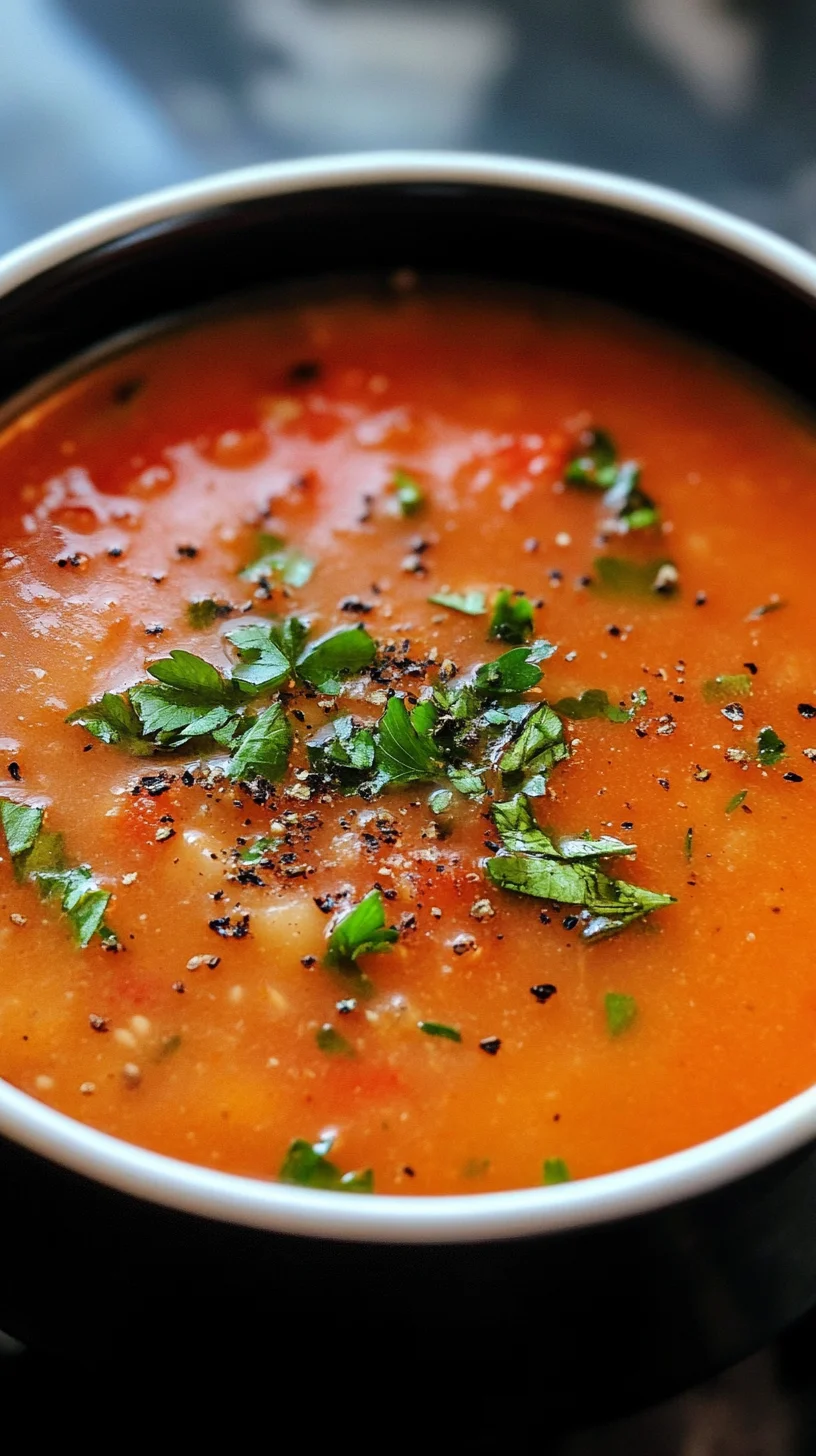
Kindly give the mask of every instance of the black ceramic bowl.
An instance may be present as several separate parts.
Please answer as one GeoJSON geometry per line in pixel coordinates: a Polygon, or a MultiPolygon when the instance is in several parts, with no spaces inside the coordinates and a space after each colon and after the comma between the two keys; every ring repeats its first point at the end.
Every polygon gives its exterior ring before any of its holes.
{"type": "MultiPolygon", "coordinates": [[[[816,1301],[816,1088],[719,1139],[650,1164],[560,1187],[457,1197],[354,1197],[254,1181],[169,1160],[81,1126],[0,1081],[0,1327],[40,1346],[98,1358],[136,1348],[147,1336],[156,1351],[203,1354],[214,1335],[277,1371],[316,1347],[351,1381],[382,1367],[415,1385],[418,1367],[471,1372],[470,1390],[497,1366],[549,1412],[555,1407],[587,1415],[653,1399],[749,1352],[816,1301]]],[[[0,405],[81,355],[160,318],[246,290],[328,274],[386,275],[405,265],[423,272],[539,283],[613,301],[726,348],[811,402],[816,386],[816,262],[755,227],[658,188],[570,168],[475,157],[406,154],[264,167],[183,187],[96,215],[26,247],[0,263],[0,405]]]]}

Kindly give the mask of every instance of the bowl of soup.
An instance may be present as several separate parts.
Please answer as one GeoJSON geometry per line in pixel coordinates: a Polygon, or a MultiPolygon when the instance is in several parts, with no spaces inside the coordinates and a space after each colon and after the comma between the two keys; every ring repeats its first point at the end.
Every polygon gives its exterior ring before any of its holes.
{"type": "Polygon", "coordinates": [[[816,1038],[810,828],[816,785],[816,657],[810,566],[816,530],[815,263],[752,226],[660,189],[567,167],[479,158],[406,155],[270,166],[194,184],[101,213],[14,253],[0,267],[0,596],[4,688],[0,778],[0,1224],[5,1252],[0,1325],[44,1345],[102,1354],[112,1338],[194,1342],[216,1317],[270,1359],[322,1326],[403,1354],[458,1349],[476,1361],[497,1345],[559,1406],[586,1411],[648,1399],[744,1354],[813,1303],[816,1038]]]}

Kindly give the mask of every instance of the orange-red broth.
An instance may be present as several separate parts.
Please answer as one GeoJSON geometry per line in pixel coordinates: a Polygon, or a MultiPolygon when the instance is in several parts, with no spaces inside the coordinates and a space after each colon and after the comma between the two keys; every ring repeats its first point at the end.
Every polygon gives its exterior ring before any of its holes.
{"type": "MultiPolygon", "coordinates": [[[[816,1066],[812,820],[815,728],[796,708],[816,698],[816,626],[811,579],[816,517],[814,430],[762,387],[711,354],[617,315],[562,300],[422,294],[270,307],[198,324],[147,343],[79,378],[9,427],[2,440],[3,794],[47,805],[47,821],[114,894],[107,912],[125,951],[74,947],[63,917],[1,863],[0,1071],[8,1081],[82,1121],[184,1160],[274,1178],[292,1139],[335,1134],[332,1158],[341,1169],[373,1168],[378,1192],[461,1193],[540,1183],[543,1159],[562,1158],[577,1178],[654,1158],[731,1128],[811,1084],[816,1066]],[[290,698],[306,715],[286,782],[266,806],[233,784],[134,793],[141,774],[183,770],[185,755],[139,761],[65,724],[66,715],[102,692],[145,679],[145,663],[182,646],[227,667],[223,634],[241,614],[199,632],[187,624],[187,602],[209,594],[264,615],[297,610],[320,630],[357,619],[339,607],[351,595],[372,608],[361,619],[382,645],[409,640],[412,658],[451,658],[462,672],[497,653],[486,622],[428,604],[432,591],[523,588],[536,602],[536,633],[559,645],[542,682],[549,699],[603,687],[615,702],[644,687],[649,700],[631,725],[594,720],[567,726],[573,757],[554,771],[537,816],[563,833],[612,833],[639,845],[614,871],[678,901],[606,943],[585,945],[562,911],[484,885],[488,807],[456,798],[451,836],[436,839],[426,784],[387,792],[379,799],[290,796],[309,727],[335,713],[322,699],[290,698]],[[560,485],[571,442],[591,423],[609,428],[664,512],[661,531],[605,545],[606,554],[673,558],[681,577],[675,598],[611,596],[585,584],[598,554],[599,497],[560,485]],[[335,1008],[350,986],[320,964],[332,920],[315,902],[328,894],[347,907],[379,883],[390,923],[408,922],[392,952],[364,960],[374,993],[345,1016],[335,1008]],[[258,599],[236,573],[253,554],[259,523],[318,562],[309,584],[258,599]],[[286,816],[301,878],[264,871],[264,887],[236,884],[229,849],[286,816]],[[703,699],[703,681],[756,665],[742,729],[703,699]],[[725,761],[728,748],[752,749],[767,723],[786,741],[787,759],[773,770],[725,761]],[[393,516],[394,468],[412,472],[427,498],[421,515],[393,516]],[[636,1022],[612,1037],[604,1011],[609,991],[636,998],[636,1022]],[[245,939],[220,939],[207,922],[240,909],[251,917],[245,939]],[[315,1041],[324,1022],[337,1027],[356,1055],[328,1055],[315,1041]],[[421,1034],[423,1018],[459,1028],[461,1044],[421,1034]],[[495,915],[476,921],[470,907],[486,895],[495,915]],[[756,618],[751,609],[778,597],[785,608],[756,618]],[[544,1005],[529,990],[543,982],[558,988],[544,1005]],[[217,968],[186,969],[200,955],[220,956],[217,968]],[[422,572],[407,570],[419,536],[422,572]],[[473,948],[455,955],[456,937],[473,936],[473,948]]],[[[374,716],[382,711],[380,686],[350,687],[338,707],[374,716]]]]}

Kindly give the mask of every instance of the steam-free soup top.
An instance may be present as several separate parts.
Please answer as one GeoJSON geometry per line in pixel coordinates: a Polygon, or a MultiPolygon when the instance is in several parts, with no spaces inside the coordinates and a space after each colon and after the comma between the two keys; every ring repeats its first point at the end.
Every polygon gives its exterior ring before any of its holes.
{"type": "Polygon", "coordinates": [[[816,750],[816,644],[811,552],[816,534],[816,437],[811,423],[735,366],[652,328],[570,299],[426,289],[421,283],[366,295],[260,304],[158,336],[81,375],[10,424],[0,440],[2,682],[0,1076],[75,1118],[156,1150],[221,1169],[348,1192],[463,1193],[583,1178],[668,1153],[729,1129],[810,1085],[816,1072],[812,815],[816,750]]]}

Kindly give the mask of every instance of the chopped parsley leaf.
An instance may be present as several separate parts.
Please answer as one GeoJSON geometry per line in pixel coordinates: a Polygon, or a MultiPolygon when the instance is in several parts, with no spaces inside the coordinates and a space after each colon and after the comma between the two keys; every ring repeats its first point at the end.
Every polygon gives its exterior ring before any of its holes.
{"type": "Polygon", "coordinates": [[[501,589],[494,598],[489,629],[489,637],[518,645],[524,643],[534,634],[534,612],[532,602],[522,593],[514,593],[507,589],[501,589]]]}
{"type": "Polygon", "coordinates": [[[374,1175],[371,1169],[342,1174],[337,1166],[326,1157],[332,1146],[332,1139],[328,1138],[312,1145],[303,1139],[295,1139],[290,1145],[278,1175],[281,1181],[307,1187],[339,1192],[372,1193],[374,1189],[374,1175]]]}
{"type": "Polygon", "coordinates": [[[571,1176],[566,1162],[561,1158],[549,1158],[544,1161],[542,1169],[542,1181],[545,1186],[552,1186],[571,1181],[571,1176]]]}
{"type": "Polygon", "coordinates": [[[296,670],[299,677],[314,686],[319,692],[334,695],[341,693],[343,688],[343,678],[359,672],[372,663],[376,655],[376,643],[361,623],[352,626],[333,629],[305,647],[296,661],[296,670]]]}
{"type": "Polygon", "coordinates": [[[430,732],[436,718],[436,709],[431,702],[420,703],[410,715],[403,698],[395,694],[388,702],[377,727],[375,753],[375,764],[383,783],[402,784],[414,781],[428,781],[439,777],[441,772],[441,758],[430,732]]]}
{"type": "Polygon", "coordinates": [[[770,725],[760,729],[757,741],[757,760],[761,767],[774,767],[784,758],[786,746],[784,742],[770,725]]]}
{"type": "Polygon", "coordinates": [[[595,718],[605,718],[611,722],[617,723],[630,722],[635,709],[628,709],[618,704],[611,703],[605,690],[599,689],[586,689],[579,698],[567,697],[560,700],[554,705],[556,711],[566,717],[575,720],[583,720],[595,718]]]}
{"type": "Polygon", "coordinates": [[[66,916],[78,945],[85,948],[96,933],[108,946],[118,943],[115,934],[104,922],[104,914],[111,897],[110,892],[100,889],[89,866],[70,867],[65,864],[61,835],[43,830],[43,811],[36,807],[0,798],[0,818],[16,879],[33,882],[43,899],[57,898],[62,911],[66,916]]]}
{"type": "Polygon", "coordinates": [[[633,596],[668,597],[677,593],[678,587],[678,573],[673,562],[665,558],[651,559],[645,562],[603,555],[594,561],[595,580],[600,589],[611,593],[633,596]]]}
{"type": "Polygon", "coordinates": [[[486,611],[486,598],[483,592],[476,590],[471,590],[464,593],[452,593],[442,592],[431,595],[428,599],[429,603],[437,605],[471,616],[483,615],[486,611]]]}
{"type": "Polygon", "coordinates": [[[231,779],[250,780],[260,777],[270,782],[277,782],[286,771],[293,740],[292,728],[280,702],[275,702],[252,719],[241,737],[229,762],[227,771],[231,779]]]}
{"type": "Polygon", "coordinates": [[[610,992],[605,995],[604,1004],[606,1020],[609,1031],[612,1036],[618,1036],[630,1028],[636,1019],[638,1011],[636,1000],[633,996],[621,993],[610,992]]]}
{"type": "Polygon", "coordinates": [[[262,532],[258,537],[256,557],[239,572],[242,579],[258,583],[272,577],[278,578],[283,584],[299,588],[309,582],[316,564],[296,548],[287,547],[283,538],[262,532]]]}
{"type": "Polygon", "coordinates": [[[356,1052],[352,1044],[329,1023],[325,1023],[317,1030],[315,1038],[318,1048],[328,1054],[333,1055],[340,1055],[350,1058],[356,1057],[356,1052]]]}
{"type": "Polygon", "coordinates": [[[708,703],[724,703],[732,700],[751,696],[753,688],[751,676],[747,673],[721,674],[703,682],[702,689],[704,700],[708,703]]]}
{"type": "Polygon", "coordinates": [[[674,897],[660,894],[610,877],[591,861],[564,861],[528,854],[500,854],[486,861],[485,868],[486,876],[499,888],[558,902],[586,908],[591,914],[581,930],[582,939],[594,941],[609,937],[654,910],[674,903],[674,897]]]}
{"type": "Polygon", "coordinates": [[[386,927],[382,896],[379,890],[373,889],[358,904],[339,919],[330,933],[324,963],[332,967],[343,968],[354,967],[360,955],[389,950],[398,938],[398,931],[393,927],[386,927]]]}
{"type": "Polygon", "coordinates": [[[398,514],[404,517],[411,517],[417,514],[425,504],[425,495],[417,480],[404,469],[396,468],[393,475],[393,495],[398,514]]]}
{"type": "Polygon", "coordinates": [[[429,1036],[445,1039],[459,1043],[463,1042],[460,1030],[446,1024],[432,1021],[420,1020],[417,1024],[419,1030],[429,1036]]]}
{"type": "Polygon", "coordinates": [[[519,695],[538,685],[542,675],[537,665],[552,657],[557,648],[543,639],[538,639],[524,647],[518,647],[507,651],[491,662],[480,665],[474,673],[470,686],[475,693],[484,696],[519,695]]]}

